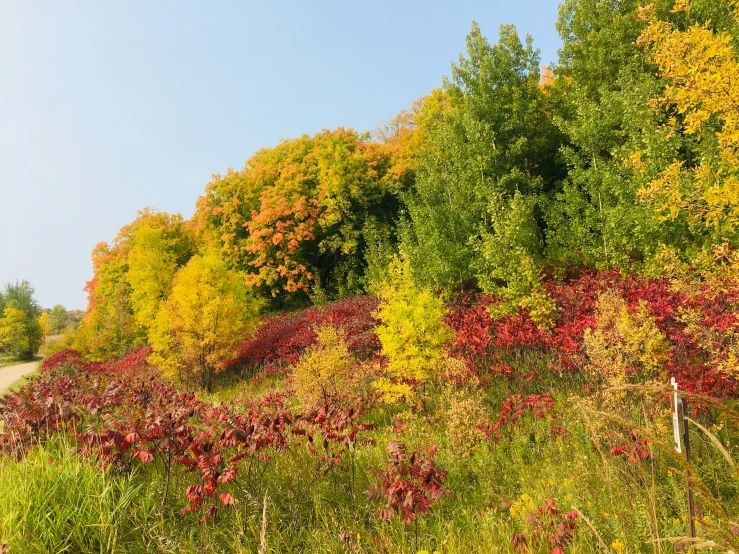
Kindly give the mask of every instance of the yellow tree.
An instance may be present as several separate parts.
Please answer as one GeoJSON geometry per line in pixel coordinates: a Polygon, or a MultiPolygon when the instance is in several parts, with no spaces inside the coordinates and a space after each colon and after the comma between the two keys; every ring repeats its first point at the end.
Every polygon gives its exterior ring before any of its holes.
{"type": "Polygon", "coordinates": [[[211,390],[214,376],[231,356],[237,343],[255,327],[260,304],[253,296],[240,275],[228,269],[225,264],[215,253],[194,256],[175,276],[170,296],[161,304],[154,323],[149,332],[149,338],[153,351],[150,361],[159,366],[169,377],[195,378],[203,389],[211,390]]]}
{"type": "Polygon", "coordinates": [[[390,266],[387,281],[381,286],[379,295],[382,301],[375,315],[382,322],[375,331],[382,345],[382,351],[387,359],[383,377],[375,384],[383,393],[386,400],[392,402],[402,400],[417,401],[416,386],[425,384],[436,376],[444,361],[444,347],[453,334],[444,321],[445,307],[441,298],[429,289],[420,287],[415,284],[411,275],[409,259],[395,257],[390,266]]]}
{"type": "Polygon", "coordinates": [[[50,316],[48,312],[42,312],[38,319],[38,322],[41,330],[41,334],[44,345],[46,344],[46,339],[49,335],[51,330],[50,316]]]}
{"type": "Polygon", "coordinates": [[[162,228],[156,228],[146,225],[138,229],[132,237],[132,247],[128,255],[128,271],[125,276],[131,288],[131,302],[136,323],[147,329],[152,325],[158,311],[160,302],[168,296],[177,267],[176,255],[169,248],[162,228]]]}
{"type": "Polygon", "coordinates": [[[16,306],[10,305],[5,307],[2,318],[0,318],[0,350],[8,352],[12,356],[19,359],[31,359],[40,345],[40,336],[33,332],[33,326],[29,326],[29,318],[25,311],[21,310],[16,306]]]}
{"type": "MultiPolygon", "coordinates": [[[[87,283],[88,301],[87,313],[76,335],[74,346],[91,359],[103,360],[113,356],[120,356],[132,348],[145,344],[148,328],[139,323],[142,319],[134,317],[136,311],[133,305],[131,286],[128,279],[129,265],[129,255],[136,245],[140,230],[148,228],[161,230],[162,238],[179,265],[184,265],[194,247],[190,235],[189,224],[184,222],[181,215],[162,212],[147,208],[140,211],[136,219],[121,229],[111,244],[104,242],[97,245],[92,252],[93,278],[87,283]]],[[[143,277],[148,272],[143,272],[139,277],[143,277]]]]}
{"type": "MultiPolygon", "coordinates": [[[[654,104],[669,110],[672,132],[696,136],[704,147],[701,157],[693,164],[687,164],[682,160],[676,160],[642,190],[642,197],[653,204],[664,219],[686,217],[689,222],[710,232],[716,244],[735,236],[739,226],[739,73],[739,60],[730,35],[712,30],[706,25],[695,24],[683,31],[655,16],[655,5],[650,5],[640,10],[640,16],[650,22],[638,40],[638,44],[651,47],[651,60],[657,65],[660,74],[666,81],[663,96],[654,104]]],[[[690,11],[690,0],[677,0],[673,12],[690,11]]]]}

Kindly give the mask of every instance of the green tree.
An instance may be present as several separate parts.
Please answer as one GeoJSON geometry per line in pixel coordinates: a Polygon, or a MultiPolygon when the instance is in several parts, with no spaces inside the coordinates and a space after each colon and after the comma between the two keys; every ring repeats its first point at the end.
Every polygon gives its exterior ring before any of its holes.
{"type": "Polygon", "coordinates": [[[28,281],[24,280],[13,283],[7,283],[3,292],[0,293],[0,310],[5,310],[3,309],[13,301],[15,304],[15,308],[19,309],[25,313],[31,318],[36,319],[40,316],[42,310],[34,296],[35,291],[28,281]]]}
{"type": "Polygon", "coordinates": [[[51,334],[60,334],[64,332],[69,321],[69,317],[66,308],[58,303],[51,309],[50,318],[50,330],[51,334]]]}
{"type": "MultiPolygon", "coordinates": [[[[543,248],[540,214],[546,201],[545,193],[563,176],[563,169],[556,156],[562,138],[553,122],[548,98],[539,87],[539,56],[529,36],[523,45],[513,25],[501,25],[499,42],[492,47],[475,23],[467,39],[467,53],[452,69],[452,79],[443,86],[452,108],[439,111],[427,120],[429,143],[422,155],[415,191],[407,200],[412,224],[406,240],[406,250],[410,251],[416,275],[423,282],[442,288],[460,289],[471,283],[477,273],[498,269],[499,264],[515,263],[516,259],[480,259],[481,248],[484,242],[495,244],[490,249],[500,248],[512,239],[526,238],[519,246],[529,256],[538,256],[543,248]],[[508,225],[527,224],[533,220],[535,224],[529,227],[534,236],[517,237],[505,234],[508,225]],[[518,203],[516,210],[511,211],[512,202],[518,203]]],[[[506,284],[495,280],[496,286],[506,284]]]]}
{"type": "MultiPolygon", "coordinates": [[[[546,215],[546,252],[548,260],[560,266],[579,264],[601,268],[616,267],[639,269],[666,244],[682,249],[701,239],[702,230],[691,228],[683,218],[661,222],[648,204],[638,201],[638,193],[676,159],[692,164],[704,156],[709,145],[681,132],[675,133],[670,121],[671,115],[658,108],[653,99],[660,96],[666,82],[636,42],[648,24],[637,13],[639,0],[566,0],[561,3],[557,27],[563,42],[551,92],[557,111],[557,124],[567,138],[560,151],[569,168],[567,178],[555,194],[546,215]]],[[[735,28],[731,12],[725,0],[695,0],[691,14],[673,13],[674,0],[658,0],[655,6],[656,13],[684,29],[693,22],[708,19],[718,28],[735,28]]]]}

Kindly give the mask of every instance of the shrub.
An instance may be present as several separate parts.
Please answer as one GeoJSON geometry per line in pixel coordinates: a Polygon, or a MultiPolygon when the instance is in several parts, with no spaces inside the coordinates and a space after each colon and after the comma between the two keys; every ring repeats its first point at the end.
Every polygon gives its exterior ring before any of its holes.
{"type": "Polygon", "coordinates": [[[353,369],[356,365],[350,354],[345,341],[345,334],[333,327],[326,326],[317,330],[317,340],[316,344],[308,348],[294,367],[292,373],[293,383],[297,397],[306,405],[311,407],[322,405],[327,411],[331,401],[343,394],[352,395],[353,369]]]}
{"type": "Polygon", "coordinates": [[[643,301],[639,301],[637,309],[630,313],[625,300],[611,292],[604,292],[599,297],[596,305],[597,329],[586,329],[584,337],[585,348],[590,361],[589,367],[594,371],[598,378],[613,386],[624,383],[631,374],[638,373],[648,378],[661,368],[668,358],[669,344],[664,335],[658,328],[647,304],[643,301]]]}
{"type": "Polygon", "coordinates": [[[369,501],[383,503],[384,507],[376,511],[375,515],[381,520],[387,520],[399,515],[405,524],[415,521],[419,514],[426,514],[438,499],[451,494],[443,487],[448,472],[437,466],[433,459],[437,449],[436,445],[431,448],[427,458],[415,451],[409,454],[404,444],[397,441],[391,441],[386,448],[389,454],[385,468],[378,471],[379,483],[366,490],[369,501]]]}
{"type": "Polygon", "coordinates": [[[375,316],[382,322],[376,331],[382,346],[382,352],[387,360],[384,370],[384,375],[377,383],[377,387],[383,394],[386,401],[395,402],[400,400],[417,401],[416,387],[433,379],[439,373],[444,362],[444,347],[453,334],[444,321],[446,311],[443,301],[429,289],[418,287],[412,280],[409,260],[396,257],[390,267],[388,280],[380,290],[381,303],[375,316]]]}
{"type": "Polygon", "coordinates": [[[444,402],[446,406],[444,417],[447,427],[447,433],[449,441],[449,449],[454,457],[460,459],[469,458],[485,437],[480,430],[481,418],[486,409],[478,399],[462,391],[448,390],[445,395],[444,402]]]}
{"type": "Polygon", "coordinates": [[[369,296],[357,296],[329,303],[322,309],[314,307],[287,314],[280,314],[265,318],[254,336],[241,343],[236,357],[228,366],[242,366],[253,368],[263,366],[269,368],[286,366],[296,363],[305,349],[314,344],[316,337],[315,327],[323,325],[330,325],[345,331],[345,338],[349,352],[362,359],[372,358],[379,350],[380,346],[374,330],[378,323],[373,314],[378,304],[377,299],[369,296]]]}

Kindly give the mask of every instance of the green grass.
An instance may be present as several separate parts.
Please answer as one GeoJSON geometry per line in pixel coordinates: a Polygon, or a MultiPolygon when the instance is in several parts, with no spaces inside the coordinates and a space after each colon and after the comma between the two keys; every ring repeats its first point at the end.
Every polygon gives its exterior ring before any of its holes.
{"type": "Polygon", "coordinates": [[[62,437],[52,442],[34,447],[22,461],[16,461],[9,457],[0,458],[0,544],[8,544],[11,552],[36,553],[61,552],[90,553],[127,551],[124,546],[132,538],[127,534],[131,525],[147,500],[142,483],[136,483],[132,476],[121,477],[102,470],[88,460],[84,460],[71,450],[62,437]]]}

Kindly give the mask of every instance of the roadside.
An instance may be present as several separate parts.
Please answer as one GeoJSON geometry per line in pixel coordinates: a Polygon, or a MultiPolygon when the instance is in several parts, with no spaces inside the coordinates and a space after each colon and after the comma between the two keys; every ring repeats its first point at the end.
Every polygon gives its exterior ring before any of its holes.
{"type": "Polygon", "coordinates": [[[0,368],[0,397],[4,394],[17,382],[26,376],[36,371],[36,370],[40,362],[39,360],[12,365],[0,368]]]}

